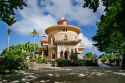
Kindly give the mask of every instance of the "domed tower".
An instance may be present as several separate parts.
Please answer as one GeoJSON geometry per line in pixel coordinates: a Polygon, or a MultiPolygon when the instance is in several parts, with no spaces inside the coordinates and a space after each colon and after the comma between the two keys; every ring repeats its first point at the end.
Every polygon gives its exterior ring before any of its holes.
{"type": "Polygon", "coordinates": [[[72,50],[77,51],[75,50],[79,48],[78,46],[81,41],[81,39],[79,39],[80,28],[75,26],[69,25],[67,20],[63,18],[61,18],[57,23],[57,25],[49,27],[44,31],[48,34],[48,58],[49,60],[61,58],[64,59],[70,59],[70,55],[72,50]]]}

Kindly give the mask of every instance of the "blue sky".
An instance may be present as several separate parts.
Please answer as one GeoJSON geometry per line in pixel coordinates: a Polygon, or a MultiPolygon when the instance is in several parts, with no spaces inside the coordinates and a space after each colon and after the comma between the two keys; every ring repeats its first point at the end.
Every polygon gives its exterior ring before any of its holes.
{"type": "MultiPolygon", "coordinates": [[[[65,17],[69,22],[69,24],[77,26],[79,26],[81,30],[81,34],[80,35],[83,40],[83,44],[84,42],[87,50],[92,50],[92,52],[94,47],[96,51],[96,53],[99,53],[96,47],[91,44],[93,44],[92,37],[96,34],[97,28],[96,29],[96,24],[99,20],[99,19],[102,14],[104,9],[103,6],[100,5],[97,12],[96,13],[92,13],[94,12],[88,8],[85,8],[81,7],[81,3],[85,2],[83,1],[85,0],[27,0],[28,7],[27,7],[22,10],[18,9],[16,12],[16,17],[17,21],[13,26],[9,27],[12,28],[12,32],[10,36],[10,45],[13,45],[26,42],[33,42],[33,39],[31,35],[29,35],[33,30],[34,29],[35,29],[41,34],[40,37],[37,37],[36,42],[38,42],[42,39],[41,37],[43,33],[44,35],[44,31],[48,26],[55,25],[58,20],[62,17],[65,17]],[[44,1],[46,2],[43,2],[44,1]]],[[[7,29],[8,27],[4,22],[0,21],[0,51],[7,47],[7,29]]]]}

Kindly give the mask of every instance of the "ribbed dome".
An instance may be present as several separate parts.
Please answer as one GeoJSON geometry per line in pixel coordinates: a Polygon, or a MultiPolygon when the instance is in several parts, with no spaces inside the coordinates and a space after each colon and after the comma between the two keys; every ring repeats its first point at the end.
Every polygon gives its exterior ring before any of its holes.
{"type": "Polygon", "coordinates": [[[80,28],[75,26],[69,25],[67,20],[65,18],[61,18],[57,23],[57,25],[51,26],[46,29],[45,32],[48,34],[52,32],[53,32],[56,33],[54,32],[66,31],[70,31],[75,32],[79,34],[80,32],[80,28]]]}

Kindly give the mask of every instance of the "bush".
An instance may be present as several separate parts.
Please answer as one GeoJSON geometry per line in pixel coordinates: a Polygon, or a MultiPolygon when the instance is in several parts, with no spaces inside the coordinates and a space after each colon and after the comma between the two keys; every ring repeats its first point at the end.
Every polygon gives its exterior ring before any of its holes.
{"type": "Polygon", "coordinates": [[[58,59],[56,60],[57,66],[61,67],[66,66],[70,66],[70,62],[71,61],[62,59],[58,59]]]}
{"type": "Polygon", "coordinates": [[[84,66],[85,65],[85,61],[83,60],[79,60],[75,61],[70,61],[72,67],[73,66],[84,66]]]}
{"type": "Polygon", "coordinates": [[[26,69],[27,68],[26,64],[22,58],[17,58],[16,60],[12,60],[6,59],[5,60],[6,69],[9,69],[11,72],[11,70],[15,70],[26,69]]]}
{"type": "MultiPolygon", "coordinates": [[[[21,44],[9,47],[9,51],[7,48],[3,50],[2,54],[1,52],[1,56],[3,56],[3,57],[0,61],[0,71],[7,70],[11,71],[14,70],[24,69],[28,68],[28,64],[27,66],[28,63],[26,63],[26,58],[27,56],[31,56],[31,55],[34,51],[34,45],[36,50],[38,47],[38,46],[34,44],[27,43],[25,44],[21,44]],[[2,59],[2,63],[1,61],[2,59]]],[[[40,61],[39,59],[38,61],[40,61]]]]}
{"type": "Polygon", "coordinates": [[[36,62],[39,63],[43,63],[47,60],[45,59],[47,58],[43,57],[40,56],[36,58],[36,62]]]}
{"type": "Polygon", "coordinates": [[[97,66],[97,63],[92,61],[93,60],[87,60],[89,61],[85,61],[85,65],[88,66],[97,66]]]}
{"type": "Polygon", "coordinates": [[[73,61],[73,62],[69,60],[62,59],[58,59],[56,60],[57,66],[61,67],[66,66],[84,66],[85,65],[85,61],[81,60],[73,61]]]}
{"type": "Polygon", "coordinates": [[[78,65],[80,66],[84,66],[85,65],[85,61],[81,60],[78,60],[78,65]]]}
{"type": "MultiPolygon", "coordinates": [[[[14,70],[27,69],[28,67],[23,58],[11,58],[11,59],[6,56],[0,60],[0,73],[4,73],[8,70],[10,72],[12,72],[14,70]]],[[[9,56],[9,55],[8,54],[8,56],[9,56]]]]}

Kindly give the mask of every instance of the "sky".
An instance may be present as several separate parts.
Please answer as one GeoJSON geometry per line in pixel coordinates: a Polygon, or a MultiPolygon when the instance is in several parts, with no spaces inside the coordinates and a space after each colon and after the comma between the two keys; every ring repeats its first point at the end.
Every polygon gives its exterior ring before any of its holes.
{"type": "MultiPolygon", "coordinates": [[[[79,36],[80,36],[84,45],[86,51],[91,51],[97,53],[95,54],[100,54],[100,52],[97,47],[93,46],[93,43],[95,43],[92,39],[92,37],[96,34],[97,28],[96,23],[99,22],[101,14],[102,16],[104,9],[100,1],[100,5],[97,11],[98,12],[92,13],[94,12],[90,9],[88,8],[84,8],[80,5],[84,3],[84,0],[26,0],[26,2],[28,6],[26,7],[22,10],[19,9],[15,11],[16,13],[16,18],[17,22],[10,27],[12,31],[10,35],[10,45],[13,45],[28,42],[33,42],[33,38],[30,33],[35,29],[36,29],[36,31],[40,33],[40,35],[36,37],[36,42],[40,42],[38,41],[42,40],[42,35],[46,33],[44,32],[47,27],[54,25],[56,25],[58,20],[63,17],[67,20],[68,20],[69,24],[72,25],[80,27],[81,32],[79,36]]],[[[7,30],[8,26],[4,22],[0,21],[0,52],[5,48],[7,47],[7,30]]]]}

